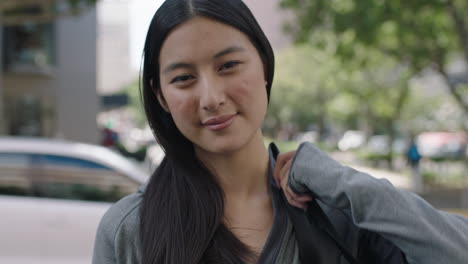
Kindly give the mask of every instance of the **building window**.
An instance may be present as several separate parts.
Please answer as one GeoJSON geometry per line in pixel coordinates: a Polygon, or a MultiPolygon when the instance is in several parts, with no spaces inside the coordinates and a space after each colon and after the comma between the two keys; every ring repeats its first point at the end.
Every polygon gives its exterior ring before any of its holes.
{"type": "Polygon", "coordinates": [[[52,24],[23,24],[19,25],[6,26],[3,31],[4,65],[5,72],[48,72],[55,63],[54,28],[52,24]]]}
{"type": "Polygon", "coordinates": [[[42,125],[43,113],[42,109],[43,109],[40,98],[32,95],[24,94],[18,98],[12,102],[8,102],[8,107],[7,111],[12,114],[10,114],[9,119],[10,123],[9,128],[9,134],[17,136],[43,136],[43,129],[42,125]]]}

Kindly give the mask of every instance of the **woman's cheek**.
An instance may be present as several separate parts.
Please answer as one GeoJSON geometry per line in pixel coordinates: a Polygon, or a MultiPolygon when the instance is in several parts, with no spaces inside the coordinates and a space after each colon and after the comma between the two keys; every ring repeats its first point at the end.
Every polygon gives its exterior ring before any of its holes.
{"type": "Polygon", "coordinates": [[[192,104],[191,99],[189,95],[183,91],[181,91],[176,90],[168,93],[166,99],[171,110],[171,112],[182,112],[192,104]]]}
{"type": "Polygon", "coordinates": [[[193,101],[190,97],[185,96],[182,94],[171,94],[167,101],[170,112],[173,117],[174,121],[180,125],[189,125],[186,123],[192,123],[194,116],[198,112],[193,101]]]}

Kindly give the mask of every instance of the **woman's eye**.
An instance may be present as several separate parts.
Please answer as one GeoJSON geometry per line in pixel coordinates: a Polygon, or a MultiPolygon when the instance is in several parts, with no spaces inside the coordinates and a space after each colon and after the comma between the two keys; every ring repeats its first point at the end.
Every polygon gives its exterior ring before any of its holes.
{"type": "Polygon", "coordinates": [[[192,79],[193,77],[190,75],[181,75],[179,76],[178,76],[172,79],[170,83],[173,84],[171,83],[181,82],[185,82],[192,79]]]}
{"type": "Polygon", "coordinates": [[[221,71],[224,70],[232,68],[241,63],[240,61],[230,61],[228,62],[227,62],[221,66],[219,70],[221,71]]]}

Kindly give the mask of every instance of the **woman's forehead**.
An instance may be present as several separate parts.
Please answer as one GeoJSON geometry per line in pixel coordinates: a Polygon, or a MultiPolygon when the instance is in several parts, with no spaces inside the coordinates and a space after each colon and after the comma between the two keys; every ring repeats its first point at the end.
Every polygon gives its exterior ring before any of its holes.
{"type": "Polygon", "coordinates": [[[241,31],[229,25],[220,22],[213,19],[197,16],[178,26],[172,30],[164,42],[160,54],[160,62],[182,57],[198,55],[209,55],[213,56],[219,52],[230,47],[235,47],[242,48],[248,51],[256,50],[248,37],[241,31]]]}

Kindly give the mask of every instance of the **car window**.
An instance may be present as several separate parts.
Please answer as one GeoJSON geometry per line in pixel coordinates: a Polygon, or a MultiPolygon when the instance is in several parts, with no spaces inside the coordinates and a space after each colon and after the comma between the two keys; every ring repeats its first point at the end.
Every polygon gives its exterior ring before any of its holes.
{"type": "Polygon", "coordinates": [[[25,166],[29,163],[31,158],[30,155],[23,153],[0,153],[0,165],[10,165],[25,166]]]}
{"type": "Polygon", "coordinates": [[[132,180],[125,175],[110,168],[102,164],[84,159],[54,155],[33,154],[23,153],[19,154],[7,153],[0,153],[0,194],[32,196],[37,197],[94,201],[104,201],[113,202],[127,195],[136,191],[138,183],[132,180]]]}
{"type": "Polygon", "coordinates": [[[102,164],[98,164],[98,163],[82,159],[75,158],[55,155],[41,155],[44,164],[48,166],[62,166],[80,168],[98,169],[111,170],[111,169],[106,166],[102,164]]]}
{"type": "Polygon", "coordinates": [[[32,155],[25,153],[0,153],[0,194],[13,195],[28,195],[30,186],[30,180],[28,176],[30,172],[34,167],[39,165],[39,160],[32,155]]]}

